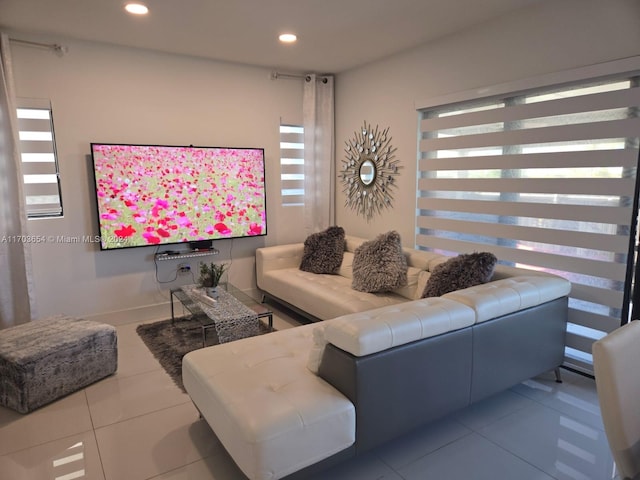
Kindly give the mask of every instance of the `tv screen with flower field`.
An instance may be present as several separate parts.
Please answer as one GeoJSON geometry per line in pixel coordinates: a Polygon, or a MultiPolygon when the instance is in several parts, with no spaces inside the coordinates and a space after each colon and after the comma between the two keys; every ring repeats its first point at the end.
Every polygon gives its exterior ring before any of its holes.
{"type": "Polygon", "coordinates": [[[100,234],[100,245],[103,250],[266,235],[266,206],[264,150],[260,148],[234,148],[109,144],[91,143],[100,234]]]}

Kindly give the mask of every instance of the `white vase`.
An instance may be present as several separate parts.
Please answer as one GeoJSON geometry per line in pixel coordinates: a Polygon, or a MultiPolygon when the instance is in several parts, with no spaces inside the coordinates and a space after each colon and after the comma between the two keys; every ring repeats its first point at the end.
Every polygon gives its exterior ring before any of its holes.
{"type": "Polygon", "coordinates": [[[214,299],[218,299],[219,295],[218,290],[218,286],[214,286],[216,287],[207,287],[206,286],[205,291],[207,295],[208,296],[214,299]]]}

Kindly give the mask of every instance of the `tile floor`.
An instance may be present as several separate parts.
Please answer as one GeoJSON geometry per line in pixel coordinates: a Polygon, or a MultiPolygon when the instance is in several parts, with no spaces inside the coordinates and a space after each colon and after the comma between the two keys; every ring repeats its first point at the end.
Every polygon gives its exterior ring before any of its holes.
{"type": "MultiPolygon", "coordinates": [[[[71,480],[75,479],[128,480],[244,480],[244,476],[234,464],[206,423],[200,419],[188,396],[176,387],[135,333],[136,324],[118,325],[119,345],[119,368],[117,374],[27,415],[21,415],[0,406],[0,480],[71,480]]],[[[603,429],[593,380],[563,370],[565,383],[555,384],[552,373],[533,379],[363,455],[314,476],[311,480],[423,480],[520,480],[537,479],[605,480],[613,478],[614,467],[603,429]]],[[[291,327],[297,323],[284,312],[276,312],[275,324],[278,329],[291,327]]]]}

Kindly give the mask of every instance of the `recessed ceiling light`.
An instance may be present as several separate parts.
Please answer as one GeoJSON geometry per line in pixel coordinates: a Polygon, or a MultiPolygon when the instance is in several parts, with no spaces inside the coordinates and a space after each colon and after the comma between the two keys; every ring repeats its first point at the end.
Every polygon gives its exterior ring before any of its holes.
{"type": "Polygon", "coordinates": [[[284,43],[292,43],[296,41],[298,37],[294,34],[288,33],[284,33],[286,34],[282,34],[279,36],[279,40],[284,43]]]}
{"type": "Polygon", "coordinates": [[[131,2],[132,3],[127,3],[125,6],[125,10],[130,13],[133,14],[139,15],[143,15],[147,14],[149,10],[147,6],[141,3],[137,3],[131,2]]]}

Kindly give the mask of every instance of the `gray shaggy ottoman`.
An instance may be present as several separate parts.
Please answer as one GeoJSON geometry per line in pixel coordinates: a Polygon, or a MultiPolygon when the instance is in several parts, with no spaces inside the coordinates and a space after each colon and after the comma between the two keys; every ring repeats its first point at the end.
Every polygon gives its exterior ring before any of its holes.
{"type": "Polygon", "coordinates": [[[8,407],[22,413],[26,413],[86,386],[115,372],[117,368],[117,338],[116,329],[110,325],[64,316],[56,316],[5,329],[0,331],[0,405],[8,407]]]}

